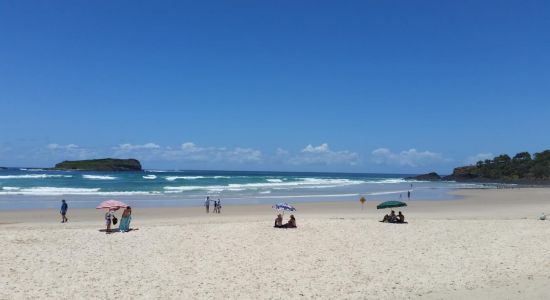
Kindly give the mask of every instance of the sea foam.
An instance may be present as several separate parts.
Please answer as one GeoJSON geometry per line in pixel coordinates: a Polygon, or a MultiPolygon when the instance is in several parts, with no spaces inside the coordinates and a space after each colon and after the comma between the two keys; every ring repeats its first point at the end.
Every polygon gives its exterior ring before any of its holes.
{"type": "Polygon", "coordinates": [[[82,175],[83,178],[93,180],[116,180],[117,178],[117,177],[106,175],[82,175]]]}
{"type": "Polygon", "coordinates": [[[46,174],[26,174],[24,175],[2,175],[1,174],[0,179],[35,179],[54,178],[69,178],[73,176],[71,175],[66,175],[46,174]]]}
{"type": "Polygon", "coordinates": [[[141,195],[162,194],[159,192],[133,191],[122,191],[106,192],[102,192],[100,188],[71,188],[49,187],[37,187],[27,188],[7,187],[3,187],[0,191],[0,195],[23,195],[46,196],[76,195],[86,195],[109,196],[122,196],[141,195]]]}
{"type": "Polygon", "coordinates": [[[174,181],[178,179],[193,180],[205,178],[204,176],[167,176],[166,175],[165,180],[170,181],[174,181]]]}
{"type": "Polygon", "coordinates": [[[177,191],[183,192],[188,191],[198,191],[200,190],[212,192],[233,191],[254,190],[275,189],[279,190],[283,189],[308,188],[323,188],[344,186],[364,183],[365,181],[344,179],[310,178],[300,178],[296,181],[282,182],[248,183],[242,184],[214,185],[208,185],[200,186],[196,185],[192,186],[165,186],[163,190],[172,191],[172,192],[177,191]]]}

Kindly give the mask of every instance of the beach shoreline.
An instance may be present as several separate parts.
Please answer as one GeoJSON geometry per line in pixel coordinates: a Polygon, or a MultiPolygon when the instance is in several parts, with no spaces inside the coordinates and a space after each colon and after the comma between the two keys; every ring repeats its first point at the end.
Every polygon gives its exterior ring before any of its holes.
{"type": "Polygon", "coordinates": [[[550,222],[537,220],[541,212],[550,212],[550,189],[540,188],[468,190],[454,191],[463,199],[440,201],[409,201],[409,206],[401,208],[409,224],[390,224],[377,222],[390,210],[375,210],[376,201],[368,201],[362,211],[359,201],[305,203],[295,202],[298,229],[274,229],[273,223],[276,213],[269,205],[226,205],[220,214],[206,214],[203,207],[153,208],[134,208],[131,227],[139,230],[108,235],[104,233],[103,211],[94,209],[68,209],[69,223],[60,224],[60,215],[56,209],[0,212],[0,234],[6,242],[0,255],[0,262],[4,267],[0,274],[0,299],[25,298],[61,299],[110,297],[114,295],[122,299],[140,299],[177,298],[198,299],[237,298],[278,299],[282,298],[329,299],[400,298],[441,299],[488,298],[543,299],[550,290],[547,286],[550,263],[545,259],[550,250],[550,222]]]}
{"type": "MultiPolygon", "coordinates": [[[[449,193],[455,198],[442,200],[430,200],[417,199],[406,201],[409,205],[402,210],[421,218],[463,219],[496,218],[527,218],[535,216],[529,214],[538,207],[545,204],[544,196],[549,193],[550,188],[538,187],[531,187],[527,188],[491,189],[456,189],[449,193]],[[479,201],[480,195],[484,196],[483,202],[479,201]],[[536,197],[529,198],[525,194],[536,197]],[[442,214],[447,211],[452,214],[442,214]]],[[[304,215],[335,215],[339,214],[358,215],[370,218],[380,215],[384,210],[376,210],[376,205],[383,201],[368,198],[362,210],[359,200],[321,201],[313,202],[288,201],[299,209],[298,213],[304,215]]],[[[133,206],[134,213],[145,219],[161,219],[200,218],[215,214],[205,214],[204,199],[185,206],[169,206],[145,207],[133,206]]],[[[0,211],[0,219],[12,223],[26,223],[53,222],[59,214],[59,208],[24,208],[22,209],[12,209],[0,211]]],[[[229,216],[274,215],[272,204],[227,204],[224,201],[222,211],[219,217],[229,216]]],[[[102,210],[91,208],[70,208],[68,214],[72,222],[91,221],[102,217],[102,210]]],[[[94,197],[92,201],[101,202],[100,198],[94,197]]],[[[56,203],[62,204],[59,199],[56,203]]]]}

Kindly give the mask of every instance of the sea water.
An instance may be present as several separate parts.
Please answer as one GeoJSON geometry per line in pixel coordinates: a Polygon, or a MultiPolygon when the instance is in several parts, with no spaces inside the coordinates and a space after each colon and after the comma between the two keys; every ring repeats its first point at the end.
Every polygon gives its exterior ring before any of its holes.
{"type": "Polygon", "coordinates": [[[286,202],[341,201],[357,200],[363,196],[369,201],[407,200],[407,192],[411,190],[411,200],[442,200],[455,198],[449,191],[459,188],[493,188],[489,184],[467,184],[452,182],[430,182],[407,180],[408,174],[337,173],[221,171],[177,171],[149,170],[141,172],[58,171],[42,169],[12,168],[0,171],[0,209],[45,208],[58,207],[61,199],[69,201],[72,207],[95,207],[99,201],[110,199],[125,201],[131,204],[143,207],[178,206],[195,206],[202,205],[206,196],[222,200],[222,204],[250,204],[286,202]]]}

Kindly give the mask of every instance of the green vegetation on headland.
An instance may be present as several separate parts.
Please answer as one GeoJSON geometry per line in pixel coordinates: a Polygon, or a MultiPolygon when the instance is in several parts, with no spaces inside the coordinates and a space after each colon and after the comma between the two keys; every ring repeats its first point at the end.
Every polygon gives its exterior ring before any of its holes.
{"type": "Polygon", "coordinates": [[[458,167],[454,169],[452,175],[441,177],[436,172],[405,178],[411,180],[434,181],[444,180],[448,181],[471,182],[491,182],[508,183],[531,184],[550,184],[550,149],[545,151],[532,155],[527,152],[522,152],[518,153],[512,158],[505,154],[500,155],[492,159],[479,161],[474,165],[458,167]]]}
{"type": "Polygon", "coordinates": [[[82,160],[74,161],[64,161],[60,163],[56,164],[54,169],[63,170],[78,170],[101,171],[141,171],[142,167],[139,161],[135,159],[117,159],[107,158],[105,159],[82,160]]]}
{"type": "Polygon", "coordinates": [[[446,180],[469,181],[490,181],[528,183],[550,183],[550,149],[545,151],[532,155],[527,152],[522,152],[518,153],[512,158],[505,154],[500,155],[490,160],[478,161],[476,165],[459,167],[454,169],[453,174],[443,178],[446,180]]]}

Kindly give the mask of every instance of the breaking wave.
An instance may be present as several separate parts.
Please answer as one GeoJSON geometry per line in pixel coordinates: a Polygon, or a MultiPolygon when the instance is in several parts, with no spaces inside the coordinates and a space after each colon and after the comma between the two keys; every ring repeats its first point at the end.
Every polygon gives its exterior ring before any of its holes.
{"type": "Polygon", "coordinates": [[[106,175],[82,175],[83,178],[93,180],[116,180],[117,178],[117,177],[106,175]]]}
{"type": "Polygon", "coordinates": [[[69,178],[73,176],[71,175],[67,175],[47,174],[26,174],[24,175],[2,175],[1,174],[0,179],[35,179],[54,178],[69,178]]]}
{"type": "Polygon", "coordinates": [[[71,188],[49,187],[33,187],[29,188],[11,187],[4,187],[0,190],[0,194],[7,195],[24,195],[47,196],[75,195],[89,195],[112,196],[139,195],[162,194],[159,192],[131,191],[100,192],[101,188],[71,188]]]}
{"type": "Polygon", "coordinates": [[[166,175],[165,180],[170,181],[174,181],[180,179],[189,180],[193,180],[205,178],[204,176],[167,176],[166,175]]]}
{"type": "Polygon", "coordinates": [[[320,188],[335,187],[365,183],[361,180],[339,179],[330,179],[308,178],[300,178],[296,181],[286,182],[281,181],[279,182],[256,183],[234,184],[223,185],[193,186],[165,186],[164,190],[175,192],[174,191],[184,192],[187,191],[206,191],[211,192],[234,191],[252,190],[273,189],[281,190],[283,189],[306,188],[320,188]]]}

